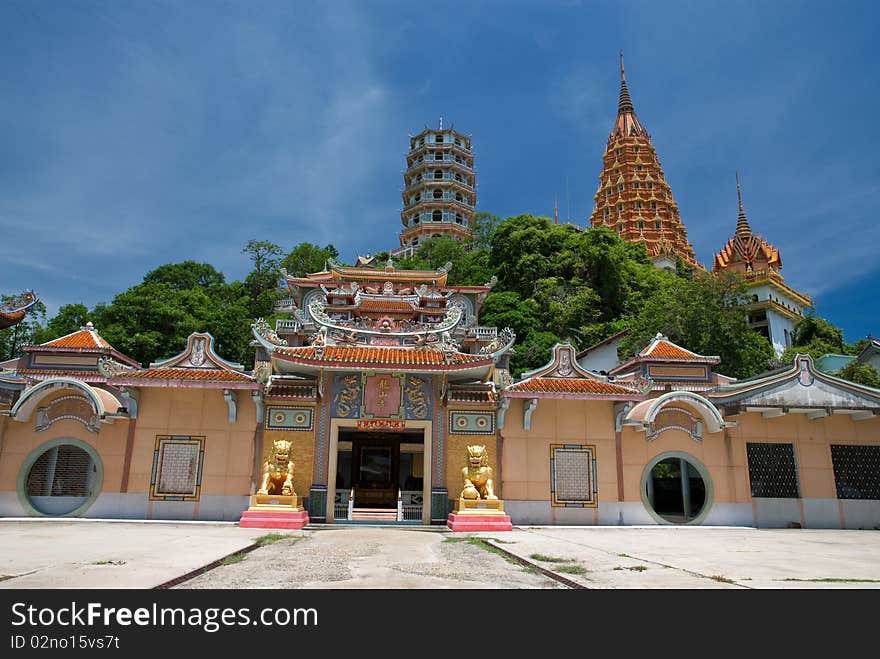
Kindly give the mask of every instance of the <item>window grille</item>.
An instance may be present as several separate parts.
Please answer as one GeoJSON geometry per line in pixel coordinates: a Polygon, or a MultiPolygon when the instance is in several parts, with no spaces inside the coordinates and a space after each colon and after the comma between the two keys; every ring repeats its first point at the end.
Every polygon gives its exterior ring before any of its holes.
{"type": "Polygon", "coordinates": [[[184,436],[158,436],[154,455],[154,461],[151,479],[151,499],[180,500],[199,500],[204,450],[204,438],[184,436]]]}
{"type": "Polygon", "coordinates": [[[37,458],[30,470],[27,479],[27,493],[28,497],[39,496],[64,496],[85,497],[90,496],[89,487],[89,476],[92,469],[92,458],[86,451],[74,445],[64,444],[47,450],[37,458]]]}
{"type": "Polygon", "coordinates": [[[837,445],[831,444],[831,451],[833,467],[838,499],[880,499],[880,445],[837,445]]]}
{"type": "Polygon", "coordinates": [[[800,498],[799,489],[793,445],[788,443],[747,443],[747,454],[752,497],[759,498],[800,498]]]}
{"type": "Polygon", "coordinates": [[[551,444],[551,457],[550,461],[551,475],[551,505],[571,507],[593,507],[597,505],[597,495],[595,447],[583,445],[567,445],[551,444]]]}

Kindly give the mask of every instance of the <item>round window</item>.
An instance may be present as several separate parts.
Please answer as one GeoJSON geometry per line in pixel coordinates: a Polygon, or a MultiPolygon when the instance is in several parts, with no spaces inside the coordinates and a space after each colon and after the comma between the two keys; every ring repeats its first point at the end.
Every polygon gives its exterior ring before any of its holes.
{"type": "Polygon", "coordinates": [[[20,484],[20,493],[25,501],[36,513],[53,516],[75,515],[87,509],[98,495],[102,484],[102,470],[98,456],[91,450],[67,440],[37,449],[23,465],[23,480],[20,484]]]}
{"type": "Polygon", "coordinates": [[[678,452],[664,454],[651,461],[642,476],[641,495],[644,505],[656,520],[661,523],[682,524],[699,523],[707,514],[712,502],[712,484],[710,476],[704,466],[691,456],[678,452]]]}

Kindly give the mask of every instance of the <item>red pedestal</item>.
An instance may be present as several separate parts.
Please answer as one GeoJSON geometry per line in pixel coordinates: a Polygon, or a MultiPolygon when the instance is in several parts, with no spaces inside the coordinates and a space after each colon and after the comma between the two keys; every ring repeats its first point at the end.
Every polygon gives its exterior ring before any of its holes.
{"type": "Polygon", "coordinates": [[[458,532],[491,531],[512,531],[511,518],[505,514],[499,515],[458,513],[453,512],[448,514],[447,525],[450,530],[458,532]]]}
{"type": "Polygon", "coordinates": [[[274,511],[249,509],[244,511],[239,522],[240,528],[258,528],[275,529],[296,530],[301,529],[309,523],[309,518],[308,514],[305,510],[291,511],[274,511]]]}

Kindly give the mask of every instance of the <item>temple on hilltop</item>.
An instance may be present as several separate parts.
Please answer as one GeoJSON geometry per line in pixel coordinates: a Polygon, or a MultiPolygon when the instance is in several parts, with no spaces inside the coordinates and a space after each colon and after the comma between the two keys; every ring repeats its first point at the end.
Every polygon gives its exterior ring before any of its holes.
{"type": "Polygon", "coordinates": [[[437,129],[427,128],[417,135],[410,137],[410,149],[406,157],[407,168],[404,173],[403,205],[401,220],[404,228],[399,235],[400,247],[392,251],[392,255],[411,256],[421,242],[433,237],[450,237],[457,240],[468,240],[472,238],[476,203],[476,189],[474,163],[470,136],[462,134],[450,127],[444,128],[442,116],[437,129]]]}
{"type": "Polygon", "coordinates": [[[736,177],[738,205],[738,217],[734,234],[714,257],[712,271],[716,273],[728,271],[739,273],[745,277],[752,301],[747,308],[748,320],[751,327],[762,334],[771,342],[779,357],[787,347],[791,347],[794,327],[803,317],[804,310],[813,304],[808,295],[796,291],[785,284],[781,273],[782,261],[779,250],[753,231],[745,214],[738,171],[736,177]]]}
{"type": "MultiPolygon", "coordinates": [[[[513,330],[480,325],[495,278],[478,287],[449,284],[452,263],[433,270],[408,270],[362,256],[351,267],[328,258],[321,271],[295,276],[282,271],[284,297],[277,302],[274,327],[261,318],[253,323],[254,370],[221,358],[211,333],[193,332],[173,355],[158,355],[146,368],[111,345],[91,323],[63,337],[21,349],[21,355],[0,365],[0,516],[236,521],[244,528],[301,528],[306,524],[446,524],[452,532],[478,530],[507,531],[514,525],[727,525],[794,528],[880,528],[880,390],[843,380],[816,367],[810,355],[797,354],[789,366],[741,380],[725,375],[720,355],[703,355],[657,332],[633,358],[620,361],[617,348],[627,329],[579,352],[570,343],[556,343],[544,365],[513,378],[508,366],[516,338],[513,330]]],[[[612,227],[624,240],[644,244],[655,265],[699,267],[648,134],[635,115],[621,59],[621,91],[617,119],[606,148],[592,225],[612,227]]],[[[410,138],[400,254],[411,254],[423,239],[436,236],[469,237],[473,228],[475,189],[470,138],[441,125],[410,138]]],[[[750,322],[782,352],[810,299],[783,284],[780,252],[753,232],[745,215],[738,178],[739,215],[735,234],[715,257],[713,272],[741,272],[751,288],[750,322]]],[[[20,322],[34,295],[0,311],[0,327],[20,322]]],[[[873,338],[857,360],[871,364],[880,359],[880,343],[873,338]]],[[[111,337],[121,346],[136,337],[111,337]]]]}
{"type": "Polygon", "coordinates": [[[625,241],[644,244],[651,260],[659,267],[675,268],[678,258],[682,258],[689,267],[702,269],[696,258],[670,187],[664,174],[650,136],[636,115],[626,81],[622,51],[620,57],[621,84],[617,116],[603,155],[603,166],[599,178],[599,186],[594,197],[595,206],[590,219],[591,226],[605,226],[615,231],[625,241]]]}

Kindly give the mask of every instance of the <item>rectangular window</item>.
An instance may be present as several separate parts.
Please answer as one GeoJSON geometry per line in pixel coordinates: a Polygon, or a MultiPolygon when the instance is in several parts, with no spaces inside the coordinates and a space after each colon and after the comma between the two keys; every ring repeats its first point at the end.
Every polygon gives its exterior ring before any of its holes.
{"type": "Polygon", "coordinates": [[[201,483],[205,438],[188,436],[169,436],[159,435],[156,441],[151,478],[150,500],[169,500],[192,501],[199,500],[201,483]]]}
{"type": "Polygon", "coordinates": [[[875,500],[880,499],[880,445],[837,445],[831,444],[831,453],[838,499],[868,499],[875,500]]]}
{"type": "Polygon", "coordinates": [[[799,489],[793,445],[788,443],[747,443],[747,453],[752,498],[800,498],[799,489]]]}
{"type": "Polygon", "coordinates": [[[550,451],[551,505],[559,507],[597,507],[597,494],[595,446],[568,444],[551,444],[550,451]]]}

